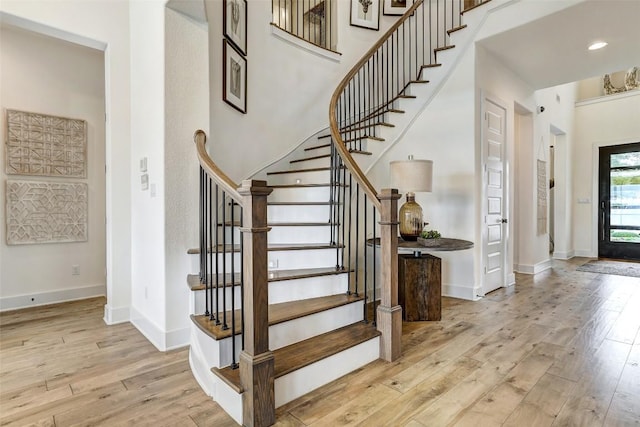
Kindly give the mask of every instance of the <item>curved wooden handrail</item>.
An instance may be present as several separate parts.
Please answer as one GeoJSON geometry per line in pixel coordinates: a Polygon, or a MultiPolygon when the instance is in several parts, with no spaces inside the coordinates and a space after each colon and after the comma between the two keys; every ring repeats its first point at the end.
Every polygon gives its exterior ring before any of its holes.
{"type": "Polygon", "coordinates": [[[242,206],[242,196],[238,193],[237,189],[239,186],[222,171],[209,156],[206,150],[206,143],[207,137],[204,131],[199,129],[194,134],[194,141],[196,145],[198,159],[201,166],[214,181],[235,201],[242,206]]]}
{"type": "Polygon", "coordinates": [[[329,113],[330,129],[333,143],[344,163],[356,181],[367,195],[378,210],[381,210],[381,203],[378,197],[379,192],[373,186],[363,173],[346,147],[339,130],[336,112],[339,99],[341,95],[349,83],[359,71],[373,56],[378,50],[415,11],[423,2],[423,0],[416,0],[403,16],[390,27],[385,33],[363,56],[347,74],[342,80],[334,92],[330,102],[329,113]]]}

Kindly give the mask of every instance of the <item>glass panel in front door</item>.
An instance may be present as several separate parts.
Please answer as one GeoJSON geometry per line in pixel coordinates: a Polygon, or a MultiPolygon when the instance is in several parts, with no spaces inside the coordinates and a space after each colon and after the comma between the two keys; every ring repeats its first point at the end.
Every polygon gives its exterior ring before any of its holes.
{"type": "Polygon", "coordinates": [[[640,152],[610,154],[610,225],[609,233],[611,242],[640,243],[640,152]]]}

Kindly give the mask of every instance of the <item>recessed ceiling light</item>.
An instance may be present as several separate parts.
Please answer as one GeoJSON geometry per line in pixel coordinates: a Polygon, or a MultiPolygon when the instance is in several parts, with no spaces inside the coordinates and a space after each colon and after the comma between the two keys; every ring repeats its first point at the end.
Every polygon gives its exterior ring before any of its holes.
{"type": "Polygon", "coordinates": [[[595,42],[588,47],[589,50],[597,50],[603,48],[609,44],[606,42],[595,42]]]}

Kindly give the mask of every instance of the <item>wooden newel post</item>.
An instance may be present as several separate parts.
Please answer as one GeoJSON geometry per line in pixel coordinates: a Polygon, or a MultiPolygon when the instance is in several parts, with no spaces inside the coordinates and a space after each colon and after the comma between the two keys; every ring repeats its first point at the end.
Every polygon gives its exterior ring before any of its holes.
{"type": "Polygon", "coordinates": [[[400,357],[402,351],[401,346],[402,324],[402,309],[398,302],[398,213],[397,208],[398,200],[401,196],[396,189],[383,189],[378,197],[382,204],[380,226],[381,261],[380,265],[381,289],[381,301],[377,309],[377,328],[381,333],[381,341],[380,357],[387,361],[393,361],[400,357]]]}
{"type": "Polygon", "coordinates": [[[267,197],[273,190],[267,186],[265,181],[244,180],[238,190],[243,199],[243,222],[242,233],[244,256],[243,265],[244,285],[243,289],[244,309],[244,349],[240,355],[240,379],[243,390],[243,425],[251,427],[269,426],[275,423],[274,368],[274,357],[269,347],[268,312],[267,231],[267,197]]]}

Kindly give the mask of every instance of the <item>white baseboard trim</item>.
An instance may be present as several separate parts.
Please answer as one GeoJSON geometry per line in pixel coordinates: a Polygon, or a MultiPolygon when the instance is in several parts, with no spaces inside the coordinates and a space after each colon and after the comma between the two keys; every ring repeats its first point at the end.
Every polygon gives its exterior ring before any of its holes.
{"type": "Polygon", "coordinates": [[[85,299],[95,297],[106,296],[106,286],[103,284],[77,288],[63,289],[46,292],[20,295],[16,296],[0,297],[0,311],[14,310],[51,304],[85,299]]]}
{"type": "Polygon", "coordinates": [[[189,345],[190,335],[190,328],[186,328],[165,332],[133,307],[131,309],[131,322],[159,351],[167,351],[178,348],[184,347],[189,345]]]}
{"type": "Polygon", "coordinates": [[[593,252],[589,250],[576,250],[575,253],[575,257],[598,258],[598,254],[593,252]]]}
{"type": "Polygon", "coordinates": [[[525,274],[532,274],[534,275],[549,269],[551,268],[551,258],[546,260],[538,263],[534,265],[518,264],[514,265],[514,271],[525,274]]]}
{"type": "Polygon", "coordinates": [[[130,318],[130,307],[113,307],[108,304],[105,304],[104,309],[104,316],[103,321],[108,325],[113,325],[121,323],[129,322],[130,318]]]}
{"type": "Polygon", "coordinates": [[[442,284],[442,296],[452,297],[455,298],[468,300],[475,301],[481,298],[477,295],[480,289],[472,287],[458,285],[446,284],[442,284]]]}
{"type": "Polygon", "coordinates": [[[505,287],[509,287],[515,285],[516,282],[515,273],[509,273],[506,279],[506,283],[505,287]]]}
{"type": "Polygon", "coordinates": [[[553,259],[568,260],[574,257],[575,253],[572,249],[571,251],[561,252],[553,252],[553,259]]]}

